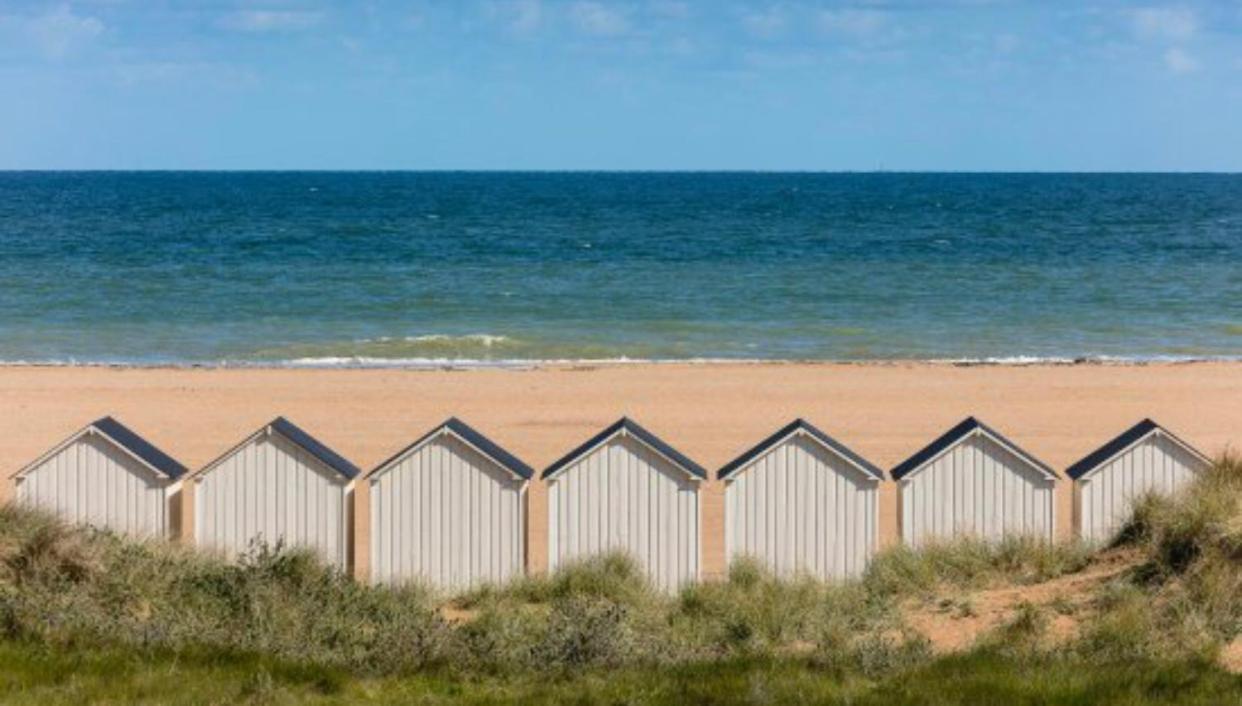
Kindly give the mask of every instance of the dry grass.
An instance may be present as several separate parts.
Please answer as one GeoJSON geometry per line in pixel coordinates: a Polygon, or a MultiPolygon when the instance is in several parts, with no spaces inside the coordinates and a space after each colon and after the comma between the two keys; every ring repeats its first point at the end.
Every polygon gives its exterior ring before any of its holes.
{"type": "Polygon", "coordinates": [[[831,585],[806,578],[778,579],[750,560],[735,562],[726,581],[691,585],[674,596],[656,591],[631,559],[614,553],[571,564],[553,575],[521,578],[502,586],[482,587],[446,602],[427,589],[360,585],[303,553],[256,546],[241,562],[229,563],[164,543],[127,541],[105,533],[65,527],[47,516],[11,507],[0,509],[0,631],[11,641],[57,647],[120,646],[144,652],[214,651],[221,654],[244,654],[375,675],[448,670],[464,675],[570,674],[586,669],[659,669],[747,660],[799,660],[835,674],[868,677],[929,663],[937,632],[968,636],[948,647],[1028,655],[1073,653],[1076,659],[1098,662],[1210,658],[1242,632],[1242,463],[1227,458],[1182,497],[1145,501],[1115,548],[1095,556],[1078,544],[1058,545],[1019,539],[990,543],[966,540],[913,550],[896,549],[880,554],[860,580],[831,585]]]}

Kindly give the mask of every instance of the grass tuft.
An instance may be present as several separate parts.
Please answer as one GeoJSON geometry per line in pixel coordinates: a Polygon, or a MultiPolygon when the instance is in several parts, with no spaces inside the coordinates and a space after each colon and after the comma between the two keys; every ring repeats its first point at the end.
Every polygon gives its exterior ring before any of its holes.
{"type": "Polygon", "coordinates": [[[868,590],[878,595],[890,596],[928,594],[941,587],[976,588],[999,582],[1022,584],[1038,583],[1081,570],[1091,560],[1091,550],[1080,542],[1055,543],[1024,536],[1009,536],[997,543],[969,537],[932,543],[916,549],[900,545],[879,553],[869,565],[863,580],[868,590]]]}
{"type": "MultiPolygon", "coordinates": [[[[1036,583],[1079,571],[1094,559],[1086,547],[1013,537],[992,543],[971,539],[881,552],[860,579],[827,584],[804,576],[778,577],[755,559],[735,560],[725,581],[691,584],[673,595],[657,590],[629,556],[610,553],[567,564],[549,576],[520,577],[502,585],[482,586],[450,599],[421,586],[362,585],[303,551],[259,544],[233,563],[164,542],[126,540],[105,532],[67,527],[44,514],[12,506],[0,509],[0,634],[9,643],[70,652],[122,648],[140,655],[194,655],[196,659],[260,661],[264,668],[229,698],[275,701],[292,677],[276,665],[295,665],[321,674],[371,678],[436,674],[507,681],[540,675],[559,680],[607,670],[689,670],[698,665],[795,663],[842,680],[873,680],[920,671],[935,662],[930,643],[905,623],[910,606],[941,611],[939,619],[966,619],[993,610],[975,591],[1036,583]]],[[[1121,540],[1141,562],[1138,568],[1081,597],[1020,606],[1006,622],[976,644],[997,659],[1074,659],[1083,664],[1206,660],[1242,632],[1242,462],[1235,457],[1223,460],[1186,492],[1174,498],[1152,498],[1141,503],[1121,540]],[[1078,636],[1071,645],[1051,646],[1049,626],[1055,619],[1059,628],[1072,619],[1078,636]]],[[[297,689],[331,695],[345,676],[316,684],[299,682],[297,689]]],[[[777,692],[760,670],[749,675],[760,697],[777,692]]]]}

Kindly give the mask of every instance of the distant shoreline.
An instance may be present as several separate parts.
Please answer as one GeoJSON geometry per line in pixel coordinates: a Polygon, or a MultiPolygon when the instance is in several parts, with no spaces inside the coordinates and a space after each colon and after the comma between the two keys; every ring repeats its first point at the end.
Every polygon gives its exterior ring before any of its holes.
{"type": "Polygon", "coordinates": [[[305,371],[326,370],[386,370],[437,371],[563,369],[692,366],[757,366],[947,367],[966,368],[976,367],[1023,368],[1059,367],[1125,367],[1178,366],[1212,364],[1242,364],[1241,356],[1167,357],[1048,357],[1020,356],[985,358],[964,358],[784,359],[742,358],[633,359],[463,360],[450,359],[436,360],[341,359],[301,361],[140,362],[120,361],[0,361],[0,369],[70,369],[75,368],[137,370],[246,370],[269,371],[290,370],[305,371]]]}

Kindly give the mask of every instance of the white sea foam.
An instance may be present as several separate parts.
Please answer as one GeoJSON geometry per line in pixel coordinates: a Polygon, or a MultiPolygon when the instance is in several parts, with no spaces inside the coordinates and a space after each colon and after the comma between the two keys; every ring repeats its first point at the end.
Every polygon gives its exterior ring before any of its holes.
{"type": "Polygon", "coordinates": [[[709,365],[720,364],[835,364],[874,365],[919,363],[936,365],[1017,367],[1048,365],[1140,365],[1169,363],[1242,362],[1242,356],[1187,356],[1165,355],[1139,356],[1086,356],[1082,357],[1017,355],[992,357],[920,359],[910,358],[794,359],[701,357],[691,358],[636,358],[626,357],[574,358],[522,358],[490,359],[434,357],[318,356],[273,360],[233,359],[205,360],[136,360],[114,359],[87,360],[69,359],[26,359],[0,360],[0,367],[111,367],[134,368],[304,368],[310,369],[361,368],[425,369],[465,369],[480,368],[527,369],[548,366],[629,366],[679,364],[709,365]]]}

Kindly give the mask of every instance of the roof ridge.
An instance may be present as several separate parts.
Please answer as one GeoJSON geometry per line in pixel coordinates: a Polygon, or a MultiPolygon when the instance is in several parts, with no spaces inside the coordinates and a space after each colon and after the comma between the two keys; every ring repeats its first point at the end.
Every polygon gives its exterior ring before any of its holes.
{"type": "Polygon", "coordinates": [[[733,459],[718,470],[716,476],[718,480],[723,480],[775,446],[779,442],[798,430],[805,432],[824,446],[859,467],[865,472],[881,480],[885,478],[882,470],[845,445],[818,428],[804,418],[799,417],[784,425],[733,459]]]}
{"type": "Polygon", "coordinates": [[[1052,477],[1057,478],[1056,472],[1048,465],[995,429],[983,422],[973,415],[969,415],[893,468],[888,475],[894,480],[898,480],[919,468],[975,430],[984,431],[1024,460],[1052,477]]]}
{"type": "Polygon", "coordinates": [[[656,435],[628,416],[624,415],[610,424],[545,468],[540,477],[545,479],[561,470],[572,462],[622,430],[626,430],[658,453],[664,456],[687,473],[702,479],[708,479],[707,470],[686,456],[656,435]]]}

